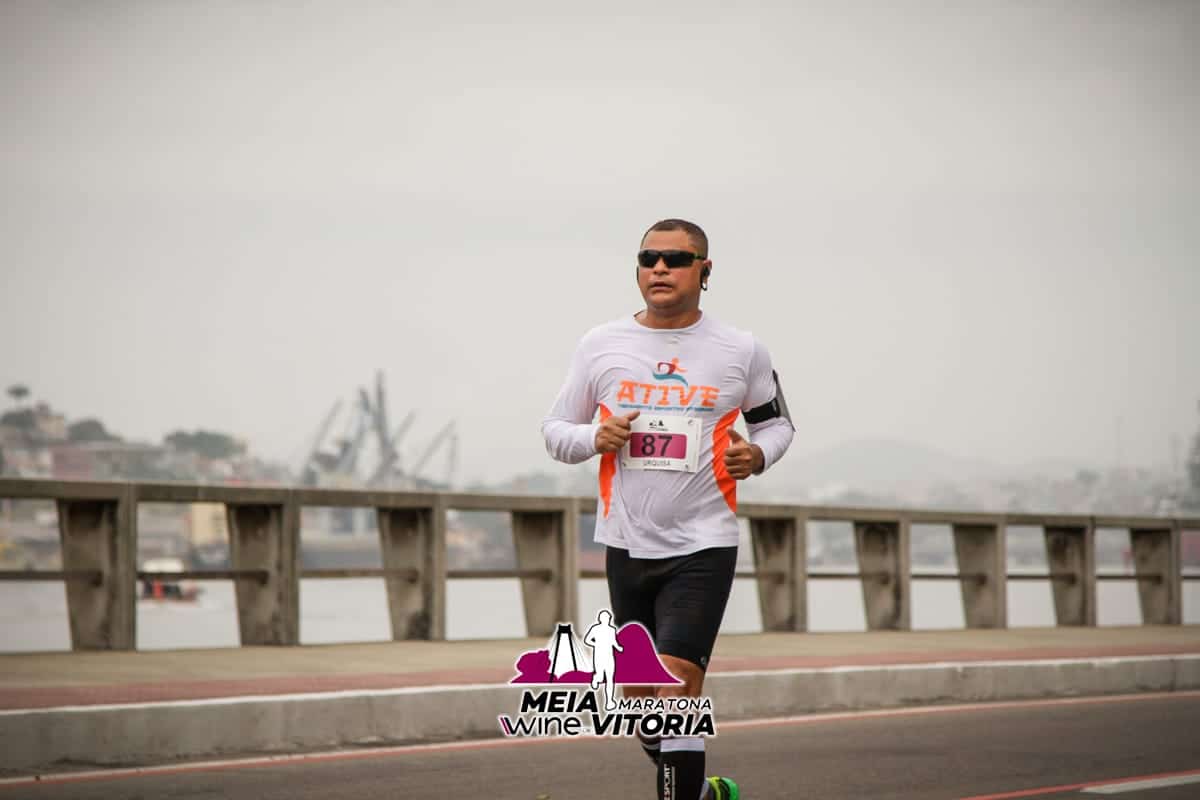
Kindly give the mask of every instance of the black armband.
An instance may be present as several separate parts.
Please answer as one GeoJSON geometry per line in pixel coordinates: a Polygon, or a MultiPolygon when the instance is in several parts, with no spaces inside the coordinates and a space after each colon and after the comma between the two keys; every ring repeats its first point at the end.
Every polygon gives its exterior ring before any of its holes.
{"type": "Polygon", "coordinates": [[[776,390],[775,397],[768,402],[742,413],[748,424],[755,424],[765,422],[778,417],[784,417],[794,427],[780,384],[777,372],[772,372],[776,390]]]}

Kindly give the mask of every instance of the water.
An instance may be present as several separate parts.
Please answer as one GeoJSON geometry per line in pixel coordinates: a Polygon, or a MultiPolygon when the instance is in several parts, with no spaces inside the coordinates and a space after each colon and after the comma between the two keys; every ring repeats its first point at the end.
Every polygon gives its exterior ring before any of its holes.
{"type": "MultiPolygon", "coordinates": [[[[383,579],[358,578],[354,579],[308,579],[301,581],[301,642],[305,644],[390,640],[390,627],[383,579]]],[[[137,606],[139,650],[239,646],[233,582],[209,581],[197,604],[163,604],[141,601],[137,606]]],[[[0,583],[0,651],[15,652],[70,650],[64,587],[60,582],[14,583],[0,583]]],[[[514,579],[450,580],[447,587],[447,636],[451,639],[510,638],[526,635],[518,580],[514,579]]],[[[809,586],[809,619],[811,631],[864,631],[865,621],[861,591],[854,581],[811,580],[809,586]]],[[[957,583],[944,581],[913,581],[913,627],[917,629],[953,629],[965,626],[957,583]]],[[[1008,582],[1009,625],[1013,627],[1052,626],[1054,621],[1049,581],[1008,582]]],[[[1098,583],[1098,620],[1101,625],[1137,625],[1140,617],[1135,580],[1098,583]]],[[[721,630],[726,633],[759,632],[761,625],[754,580],[736,580],[721,630]]],[[[604,580],[581,580],[579,594],[581,619],[594,619],[597,610],[608,605],[604,580]]],[[[1200,625],[1200,581],[1184,582],[1184,623],[1200,625]]]]}

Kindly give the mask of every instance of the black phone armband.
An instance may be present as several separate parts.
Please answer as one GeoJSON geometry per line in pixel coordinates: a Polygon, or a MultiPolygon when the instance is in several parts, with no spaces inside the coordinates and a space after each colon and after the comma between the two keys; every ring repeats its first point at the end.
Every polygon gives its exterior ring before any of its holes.
{"type": "Polygon", "coordinates": [[[776,390],[774,398],[768,402],[742,413],[748,424],[755,424],[765,422],[775,418],[782,417],[786,418],[789,424],[794,427],[780,384],[777,372],[773,370],[772,375],[776,390]]]}

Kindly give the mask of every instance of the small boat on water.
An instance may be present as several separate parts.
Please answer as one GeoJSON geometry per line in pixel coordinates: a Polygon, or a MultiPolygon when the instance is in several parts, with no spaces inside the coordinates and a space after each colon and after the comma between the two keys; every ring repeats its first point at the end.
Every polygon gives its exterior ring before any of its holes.
{"type": "MultiPolygon", "coordinates": [[[[182,602],[195,602],[203,589],[193,580],[177,580],[159,576],[151,578],[142,578],[141,600],[149,601],[182,602]]],[[[181,559],[172,557],[146,559],[140,570],[149,573],[181,573],[185,571],[185,565],[181,559]]]]}

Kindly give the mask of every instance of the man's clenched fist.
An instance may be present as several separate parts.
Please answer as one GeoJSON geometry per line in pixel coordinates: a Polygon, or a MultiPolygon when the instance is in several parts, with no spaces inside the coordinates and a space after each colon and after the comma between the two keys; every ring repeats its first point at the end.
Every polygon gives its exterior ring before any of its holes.
{"type": "Polygon", "coordinates": [[[614,415],[603,421],[597,431],[595,442],[596,448],[599,453],[605,453],[614,452],[622,448],[631,436],[631,422],[641,414],[637,410],[624,415],[614,415]]]}
{"type": "Polygon", "coordinates": [[[762,449],[746,441],[737,431],[730,428],[729,432],[730,444],[724,455],[724,463],[727,471],[731,477],[737,480],[742,480],[762,470],[764,465],[762,449]]]}

